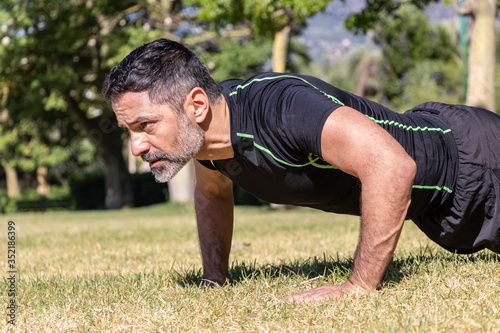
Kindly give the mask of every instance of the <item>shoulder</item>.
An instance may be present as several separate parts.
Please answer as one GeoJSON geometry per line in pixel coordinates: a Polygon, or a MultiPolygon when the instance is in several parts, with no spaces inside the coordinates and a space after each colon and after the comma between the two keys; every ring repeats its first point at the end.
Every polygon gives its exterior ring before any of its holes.
{"type": "Polygon", "coordinates": [[[229,87],[231,90],[231,94],[234,95],[248,91],[252,91],[266,89],[281,89],[285,87],[289,88],[294,87],[304,87],[311,88],[315,90],[320,90],[334,87],[329,84],[315,77],[305,75],[292,73],[262,73],[251,77],[246,80],[229,80],[222,83],[225,87],[229,87]]]}

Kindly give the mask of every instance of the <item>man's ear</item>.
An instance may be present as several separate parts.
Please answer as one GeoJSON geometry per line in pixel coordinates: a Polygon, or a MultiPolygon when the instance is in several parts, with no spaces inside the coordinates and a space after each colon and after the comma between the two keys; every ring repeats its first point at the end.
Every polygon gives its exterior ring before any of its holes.
{"type": "Polygon", "coordinates": [[[199,87],[195,87],[187,94],[186,99],[184,104],[184,108],[189,118],[193,120],[199,124],[203,123],[206,119],[210,108],[209,100],[207,95],[203,89],[199,87]]]}

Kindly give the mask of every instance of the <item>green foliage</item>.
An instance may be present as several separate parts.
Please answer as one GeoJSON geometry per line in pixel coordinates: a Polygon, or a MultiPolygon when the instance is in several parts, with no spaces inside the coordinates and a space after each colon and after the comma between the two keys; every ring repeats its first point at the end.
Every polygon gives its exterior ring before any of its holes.
{"type": "Polygon", "coordinates": [[[380,51],[375,48],[373,44],[368,44],[356,48],[341,58],[333,64],[321,62],[313,62],[299,69],[300,73],[315,76],[340,88],[347,91],[354,92],[359,78],[357,71],[357,66],[363,61],[370,59],[375,59],[379,60],[380,56],[380,51]]]}
{"type": "MultiPolygon", "coordinates": [[[[64,183],[63,177],[73,170],[85,168],[99,160],[100,166],[107,166],[106,157],[113,153],[121,153],[120,131],[107,131],[100,126],[105,119],[115,120],[110,106],[100,98],[101,85],[106,74],[137,46],[160,37],[176,38],[173,33],[181,24],[188,40],[194,26],[199,30],[200,24],[189,16],[175,16],[183,6],[181,1],[157,2],[138,0],[115,1],[111,0],[48,0],[28,1],[4,0],[0,8],[0,110],[7,110],[0,115],[0,157],[3,163],[8,164],[23,172],[32,172],[38,166],[48,166],[51,173],[64,183]]],[[[241,38],[210,40],[200,54],[212,69],[215,77],[220,80],[232,77],[247,77],[261,71],[270,54],[270,41],[266,38],[250,38],[246,35],[241,38]]],[[[270,21],[275,24],[288,15],[277,15],[283,12],[292,13],[295,21],[302,22],[309,13],[325,7],[327,0],[314,4],[303,1],[257,2],[218,3],[219,9],[213,13],[221,20],[211,26],[233,22],[222,17],[239,15],[237,21],[241,22],[239,8],[245,7],[245,15],[257,18],[254,27],[263,29],[263,35],[269,29],[258,22],[270,21]]],[[[218,2],[205,2],[201,8],[208,8],[218,2]]]]}
{"type": "MultiPolygon", "coordinates": [[[[248,1],[206,0],[186,0],[187,4],[197,7],[196,15],[200,22],[205,22],[204,28],[208,30],[214,29],[218,36],[219,47],[215,48],[215,54],[204,59],[211,69],[213,68],[213,75],[216,80],[238,77],[247,77],[262,71],[264,64],[271,56],[272,46],[271,42],[277,32],[286,27],[292,27],[291,35],[297,34],[305,25],[305,19],[323,10],[331,0],[310,1],[302,0],[254,0],[248,1]],[[235,38],[229,37],[232,35],[240,36],[235,38]]],[[[295,57],[288,57],[288,68],[293,71],[297,71],[293,60],[306,58],[303,46],[295,47],[291,45],[287,55],[293,54],[295,57]]]]}
{"type": "MultiPolygon", "coordinates": [[[[106,54],[107,58],[105,65],[109,68],[111,68],[118,65],[122,59],[130,53],[135,48],[143,44],[159,38],[165,38],[164,34],[158,29],[147,30],[137,26],[128,24],[121,29],[117,34],[122,42],[120,43],[112,42],[112,46],[115,50],[108,50],[106,54]]],[[[105,39],[110,42],[112,40],[105,39]]]]}
{"type": "Polygon", "coordinates": [[[405,101],[405,96],[411,95],[413,89],[423,89],[428,92],[430,86],[436,88],[440,95],[452,94],[456,99],[457,84],[461,83],[454,73],[461,73],[450,66],[457,66],[458,56],[449,34],[446,29],[440,26],[433,28],[424,12],[413,6],[403,6],[394,16],[379,24],[376,29],[374,40],[382,49],[382,62],[380,68],[380,87],[383,100],[388,100],[390,105],[396,109],[402,109],[409,106],[408,102],[415,102],[415,97],[405,101]]]}
{"type": "Polygon", "coordinates": [[[89,173],[75,172],[70,174],[67,180],[70,188],[71,197],[74,202],[74,207],[77,209],[103,209],[105,201],[105,176],[101,173],[89,173]]]}
{"type": "Polygon", "coordinates": [[[460,84],[460,72],[456,70],[456,65],[452,62],[428,61],[424,61],[419,63],[410,71],[405,79],[405,85],[401,100],[402,110],[428,101],[438,101],[446,103],[455,104],[460,103],[460,94],[458,88],[460,84]]]}
{"type": "Polygon", "coordinates": [[[463,65],[460,60],[458,46],[446,28],[439,25],[435,28],[430,25],[429,20],[423,10],[430,4],[437,0],[413,0],[407,1],[389,0],[368,0],[363,10],[350,16],[346,21],[346,27],[357,33],[365,33],[369,30],[373,31],[374,41],[382,50],[382,58],[380,63],[379,92],[376,99],[396,110],[404,110],[426,101],[435,100],[452,103],[459,103],[463,101],[460,76],[463,65]]]}
{"type": "Polygon", "coordinates": [[[289,55],[287,58],[287,62],[286,67],[288,71],[295,73],[299,72],[301,67],[309,65],[312,61],[312,60],[308,53],[308,47],[305,45],[295,41],[296,40],[290,40],[289,47],[288,51],[289,55]]]}
{"type": "MultiPolygon", "coordinates": [[[[110,105],[104,102],[100,94],[105,75],[127,54],[139,45],[162,36],[162,31],[149,22],[148,2],[129,0],[122,1],[106,0],[46,0],[28,1],[4,0],[0,9],[1,40],[0,49],[0,110],[7,110],[0,118],[0,157],[3,163],[16,167],[19,171],[30,172],[38,166],[46,166],[63,185],[65,175],[74,170],[84,168],[98,160],[102,169],[106,169],[108,177],[116,177],[121,179],[106,184],[123,184],[124,188],[129,181],[124,162],[110,163],[122,159],[122,132],[105,125],[115,121],[110,105]],[[150,28],[142,28],[148,24],[150,28]]],[[[122,198],[111,200],[117,203],[130,204],[131,198],[117,189],[107,189],[106,194],[122,198]]]]}
{"type": "Polygon", "coordinates": [[[11,213],[16,212],[17,208],[16,203],[16,198],[10,198],[6,195],[2,195],[0,198],[1,212],[4,213],[11,213]]]}
{"type": "Polygon", "coordinates": [[[248,22],[248,24],[256,36],[273,36],[274,33],[289,25],[303,24],[306,18],[318,12],[323,11],[326,6],[332,0],[320,0],[316,1],[302,0],[239,0],[235,1],[229,0],[190,0],[185,1],[190,5],[199,7],[198,18],[202,21],[207,21],[215,24],[217,28],[223,28],[228,24],[235,25],[244,22],[248,22]]]}
{"type": "Polygon", "coordinates": [[[169,197],[168,188],[167,184],[163,183],[158,183],[154,181],[154,177],[149,173],[136,173],[131,175],[132,183],[134,194],[135,199],[134,204],[135,207],[141,207],[164,202],[168,201],[169,197]]]}
{"type": "Polygon", "coordinates": [[[69,188],[57,186],[52,186],[49,196],[41,196],[37,194],[36,189],[32,188],[27,188],[23,189],[20,195],[12,198],[8,197],[7,192],[0,192],[0,201],[1,207],[0,212],[8,214],[20,211],[41,211],[57,209],[67,209],[71,207],[69,188]]]}
{"type": "MultiPolygon", "coordinates": [[[[74,172],[69,175],[67,187],[52,186],[50,193],[47,197],[43,197],[37,194],[36,189],[32,188],[27,188],[23,189],[21,195],[13,198],[8,197],[5,191],[0,194],[0,201],[3,213],[11,213],[19,211],[42,211],[55,208],[84,210],[93,209],[103,209],[105,204],[105,178],[103,173],[95,172],[74,172]]],[[[169,199],[167,184],[156,183],[150,173],[144,173],[131,175],[133,191],[135,200],[134,207],[140,207],[165,202],[169,199]]],[[[258,200],[247,194],[247,204],[251,200],[258,200]]]]}
{"type": "MultiPolygon", "coordinates": [[[[98,209],[102,209],[104,205],[105,186],[104,185],[105,179],[103,173],[92,173],[74,172],[68,178],[71,199],[74,207],[79,210],[98,209]]],[[[168,201],[169,197],[167,184],[163,183],[155,183],[153,176],[149,173],[137,173],[131,175],[133,190],[135,199],[134,204],[135,207],[140,207],[168,201]]],[[[239,187],[235,185],[234,190],[235,205],[261,205],[264,203],[239,187]]]]}
{"type": "MultiPolygon", "coordinates": [[[[85,2],[72,0],[53,1],[49,0],[29,1],[7,1],[5,7],[17,15],[12,17],[6,34],[10,39],[9,43],[0,48],[1,55],[5,55],[0,62],[0,70],[3,82],[11,88],[7,94],[6,105],[12,120],[40,118],[49,120],[60,119],[67,121],[68,114],[72,108],[82,109],[89,113],[96,109],[109,115],[111,111],[99,96],[101,85],[104,77],[112,66],[116,65],[121,58],[139,44],[160,36],[157,30],[146,30],[134,25],[135,21],[127,13],[127,9],[134,5],[135,1],[124,1],[98,0],[85,2]]],[[[89,118],[96,117],[88,114],[89,118]]]]}
{"type": "Polygon", "coordinates": [[[393,0],[366,0],[366,5],[360,12],[350,15],[346,20],[345,25],[347,29],[355,31],[357,33],[363,32],[362,33],[366,34],[368,30],[374,29],[379,25],[384,23],[387,18],[392,16],[399,17],[398,10],[407,5],[414,5],[417,9],[422,10],[428,5],[433,2],[438,2],[438,0],[411,0],[407,1],[393,0]]]}
{"type": "Polygon", "coordinates": [[[235,78],[247,78],[262,71],[264,65],[271,55],[271,40],[263,37],[252,39],[230,38],[218,38],[217,48],[208,52],[200,52],[200,57],[210,70],[213,78],[218,82],[228,79],[235,78]]]}

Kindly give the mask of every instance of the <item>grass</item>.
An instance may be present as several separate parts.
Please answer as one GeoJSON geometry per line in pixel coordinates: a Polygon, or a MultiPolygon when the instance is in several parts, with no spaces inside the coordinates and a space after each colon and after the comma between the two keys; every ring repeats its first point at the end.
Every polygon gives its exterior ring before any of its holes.
{"type": "MultiPolygon", "coordinates": [[[[418,332],[500,332],[500,256],[488,251],[468,256],[458,256],[440,249],[426,238],[411,222],[406,222],[396,254],[379,289],[366,295],[345,297],[339,300],[318,304],[289,304],[281,302],[280,298],[291,293],[330,283],[342,283],[348,276],[358,236],[357,218],[328,214],[307,209],[276,211],[265,208],[237,208],[231,263],[231,284],[223,288],[207,289],[198,287],[201,281],[201,265],[193,209],[188,207],[167,204],[123,211],[26,213],[0,216],[3,226],[0,235],[0,256],[4,261],[1,266],[7,276],[7,221],[12,220],[16,222],[16,263],[18,270],[16,327],[8,326],[4,317],[0,322],[0,332],[90,332],[253,331],[418,332]]],[[[0,300],[5,309],[8,300],[6,292],[1,292],[0,300]]]]}

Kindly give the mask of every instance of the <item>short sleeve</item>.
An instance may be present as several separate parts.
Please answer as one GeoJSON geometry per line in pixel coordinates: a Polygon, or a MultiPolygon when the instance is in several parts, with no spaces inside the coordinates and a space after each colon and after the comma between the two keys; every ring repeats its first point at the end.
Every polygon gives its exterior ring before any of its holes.
{"type": "Polygon", "coordinates": [[[218,170],[215,166],[213,162],[214,161],[208,160],[197,160],[200,164],[209,169],[214,170],[218,170]]]}
{"type": "Polygon", "coordinates": [[[326,121],[332,112],[344,105],[333,97],[319,90],[312,87],[303,87],[294,90],[285,100],[285,104],[282,111],[283,123],[285,127],[283,130],[291,144],[297,149],[301,151],[311,153],[321,157],[321,137],[323,128],[326,121]]]}

